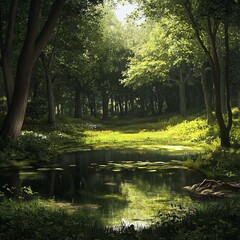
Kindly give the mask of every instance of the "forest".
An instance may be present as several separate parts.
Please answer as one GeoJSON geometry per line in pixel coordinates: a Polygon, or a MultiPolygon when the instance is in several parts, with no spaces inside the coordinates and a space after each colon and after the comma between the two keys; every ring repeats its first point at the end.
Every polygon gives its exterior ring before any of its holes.
{"type": "Polygon", "coordinates": [[[240,238],[240,118],[240,2],[236,0],[40,0],[10,1],[0,0],[0,239],[71,239],[92,240],[131,239],[135,240],[198,239],[236,240],[240,238]]]}

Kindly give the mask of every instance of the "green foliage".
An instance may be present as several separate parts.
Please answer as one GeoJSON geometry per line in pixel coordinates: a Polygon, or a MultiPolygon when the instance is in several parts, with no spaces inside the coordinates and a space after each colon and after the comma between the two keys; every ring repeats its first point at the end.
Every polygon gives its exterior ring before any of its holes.
{"type": "Polygon", "coordinates": [[[150,34],[146,37],[144,43],[133,51],[134,55],[130,60],[128,65],[129,67],[126,74],[127,78],[122,81],[126,84],[136,88],[145,84],[148,85],[153,83],[151,82],[162,82],[165,84],[179,84],[182,76],[186,75],[184,81],[188,81],[192,80],[189,76],[192,72],[193,67],[198,68],[204,60],[203,56],[192,36],[191,31],[189,33],[189,27],[178,19],[173,15],[166,17],[161,16],[156,23],[149,22],[147,27],[151,29],[150,34]]]}
{"type": "Polygon", "coordinates": [[[0,203],[0,227],[1,239],[17,239],[21,240],[26,239],[60,239],[64,240],[69,239],[96,239],[97,235],[104,231],[104,227],[100,228],[101,224],[97,219],[97,215],[88,211],[80,210],[73,213],[68,213],[62,209],[56,210],[49,208],[44,208],[39,201],[20,202],[5,200],[0,203]]]}
{"type": "Polygon", "coordinates": [[[51,143],[49,138],[45,135],[31,131],[22,131],[22,132],[18,139],[11,143],[11,144],[4,147],[3,148],[0,155],[0,160],[1,164],[12,164],[14,160],[15,161],[19,162],[27,160],[32,163],[37,163],[37,162],[45,159],[49,159],[53,154],[51,147],[50,148],[51,143]]]}
{"type": "Polygon", "coordinates": [[[231,200],[223,200],[219,202],[215,202],[202,204],[197,207],[194,212],[190,213],[181,221],[179,230],[177,236],[180,237],[176,239],[216,239],[223,240],[238,239],[239,234],[239,230],[238,226],[240,219],[240,210],[239,199],[235,199],[231,200]]]}
{"type": "Polygon", "coordinates": [[[26,117],[29,117],[35,119],[42,118],[46,113],[47,115],[47,101],[43,98],[38,98],[29,102],[27,108],[26,117]]]}
{"type": "Polygon", "coordinates": [[[2,97],[1,99],[0,97],[0,113],[4,113],[5,114],[7,110],[7,101],[6,97],[2,97]]]}
{"type": "Polygon", "coordinates": [[[0,193],[1,198],[2,200],[6,199],[11,200],[16,200],[27,201],[35,199],[38,195],[37,193],[33,192],[30,186],[25,186],[19,189],[15,188],[17,187],[12,187],[6,184],[7,185],[2,186],[0,193]]]}
{"type": "Polygon", "coordinates": [[[225,200],[209,203],[210,202],[198,204],[193,211],[180,205],[174,206],[176,211],[172,214],[165,214],[159,213],[156,218],[157,222],[148,228],[142,229],[137,229],[132,225],[124,225],[113,228],[104,228],[99,217],[91,211],[79,210],[70,213],[61,209],[57,209],[46,207],[39,200],[29,201],[27,202],[14,200],[10,201],[5,199],[0,202],[0,231],[2,239],[65,239],[77,239],[88,240],[93,239],[106,240],[164,240],[177,239],[190,240],[194,239],[197,240],[208,239],[229,240],[238,239],[240,232],[239,226],[240,218],[240,206],[239,199],[225,200]]]}
{"type": "Polygon", "coordinates": [[[21,158],[22,152],[24,154],[22,157],[26,157],[27,156],[31,158],[29,159],[37,160],[44,159],[44,157],[50,153],[49,149],[50,141],[48,137],[42,134],[40,134],[30,131],[23,131],[20,136],[16,141],[12,143],[12,146],[11,146],[14,150],[13,154],[16,154],[21,160],[21,158]]]}

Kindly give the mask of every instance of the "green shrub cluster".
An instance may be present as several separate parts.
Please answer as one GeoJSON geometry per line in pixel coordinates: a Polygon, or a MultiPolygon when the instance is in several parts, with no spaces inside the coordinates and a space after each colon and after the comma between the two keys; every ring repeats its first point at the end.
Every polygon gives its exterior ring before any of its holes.
{"type": "Polygon", "coordinates": [[[38,197],[38,193],[32,191],[31,187],[29,186],[25,186],[19,189],[15,188],[17,187],[10,186],[7,184],[3,186],[2,187],[0,193],[0,198],[2,201],[7,199],[12,201],[13,200],[19,200],[23,201],[27,200],[32,200],[38,197]]]}
{"type": "Polygon", "coordinates": [[[29,118],[35,119],[42,118],[46,113],[47,115],[47,103],[46,99],[42,98],[37,98],[29,102],[28,103],[26,114],[26,117],[31,117],[29,118]]]}
{"type": "Polygon", "coordinates": [[[97,239],[97,235],[104,231],[104,229],[97,220],[97,216],[93,215],[92,213],[81,210],[71,214],[61,209],[57,210],[50,209],[42,207],[38,201],[20,202],[5,200],[0,203],[0,239],[9,240],[15,239],[22,240],[30,239],[35,240],[46,240],[50,239],[53,240],[84,239],[88,240],[97,239]]]}
{"type": "Polygon", "coordinates": [[[50,154],[50,150],[49,147],[50,143],[51,143],[49,138],[47,136],[30,131],[24,131],[20,136],[17,141],[14,142],[11,146],[16,155],[20,158],[28,158],[34,160],[39,160],[43,159],[48,155],[50,154]]]}
{"type": "Polygon", "coordinates": [[[3,146],[2,151],[0,151],[0,160],[1,164],[10,163],[12,162],[10,161],[17,161],[30,160],[31,163],[37,162],[42,160],[49,159],[53,154],[52,148],[50,147],[51,145],[51,141],[49,137],[48,136],[31,131],[23,131],[17,140],[6,146],[3,146]]]}

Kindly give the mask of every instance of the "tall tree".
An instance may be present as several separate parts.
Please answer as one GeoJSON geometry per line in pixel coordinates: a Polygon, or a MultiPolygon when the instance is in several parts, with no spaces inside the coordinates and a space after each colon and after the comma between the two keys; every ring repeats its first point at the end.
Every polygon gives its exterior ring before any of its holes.
{"type": "MultiPolygon", "coordinates": [[[[9,142],[17,138],[20,133],[24,119],[25,114],[28,100],[29,87],[32,74],[32,70],[34,65],[42,50],[46,44],[55,25],[60,14],[64,1],[65,0],[55,0],[51,5],[51,9],[49,13],[48,17],[45,23],[39,32],[40,18],[40,14],[42,5],[42,1],[40,0],[39,1],[31,0],[28,13],[27,25],[26,30],[25,37],[21,51],[18,58],[17,67],[15,78],[15,82],[13,94],[7,114],[2,127],[0,131],[0,137],[4,142],[9,142]]],[[[11,18],[12,15],[10,11],[9,17],[11,18]]]]}
{"type": "Polygon", "coordinates": [[[233,20],[233,15],[236,19],[237,13],[236,9],[239,9],[239,2],[232,0],[203,1],[183,0],[175,0],[170,2],[164,0],[160,2],[156,0],[150,0],[146,1],[142,1],[146,14],[150,15],[156,19],[161,17],[164,13],[167,14],[171,13],[178,17],[181,21],[185,22],[191,26],[197,40],[208,60],[211,68],[211,72],[214,86],[215,100],[215,107],[216,115],[220,131],[221,147],[230,147],[230,132],[232,125],[232,115],[230,103],[229,78],[229,27],[233,20]],[[225,74],[224,80],[226,89],[227,108],[228,116],[226,123],[222,111],[221,90],[221,60],[219,54],[219,48],[220,46],[218,39],[222,34],[224,38],[225,62],[224,70],[225,74]]]}

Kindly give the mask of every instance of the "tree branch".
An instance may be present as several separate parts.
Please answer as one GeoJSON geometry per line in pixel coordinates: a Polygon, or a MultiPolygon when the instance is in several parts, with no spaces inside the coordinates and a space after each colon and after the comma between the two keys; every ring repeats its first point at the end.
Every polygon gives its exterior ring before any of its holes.
{"type": "Polygon", "coordinates": [[[8,18],[8,25],[6,35],[5,46],[6,44],[5,48],[4,59],[6,55],[6,57],[10,57],[10,56],[12,49],[13,35],[15,22],[16,20],[17,10],[18,0],[13,0],[11,1],[10,10],[10,14],[8,18]]]}
{"type": "Polygon", "coordinates": [[[55,1],[52,6],[50,13],[47,20],[40,33],[38,37],[35,42],[34,61],[37,59],[47,42],[60,14],[61,10],[63,6],[64,0],[55,0],[55,1]]]}
{"type": "Polygon", "coordinates": [[[196,22],[192,13],[191,5],[189,1],[190,0],[185,0],[184,5],[184,7],[188,16],[192,26],[195,32],[195,34],[199,43],[207,56],[210,62],[213,63],[213,62],[210,52],[205,45],[202,39],[201,38],[199,28],[196,22]]]}
{"type": "Polygon", "coordinates": [[[31,0],[30,6],[28,19],[27,30],[22,50],[23,53],[26,49],[30,49],[31,53],[34,49],[34,47],[36,36],[39,23],[39,19],[41,7],[41,0],[31,0]]]}
{"type": "Polygon", "coordinates": [[[60,30],[61,24],[61,22],[59,22],[56,33],[54,39],[52,47],[52,50],[49,57],[47,65],[48,65],[48,68],[50,68],[51,63],[56,49],[57,47],[57,42],[60,30]]]}

